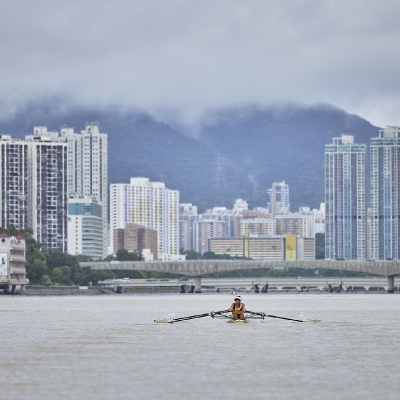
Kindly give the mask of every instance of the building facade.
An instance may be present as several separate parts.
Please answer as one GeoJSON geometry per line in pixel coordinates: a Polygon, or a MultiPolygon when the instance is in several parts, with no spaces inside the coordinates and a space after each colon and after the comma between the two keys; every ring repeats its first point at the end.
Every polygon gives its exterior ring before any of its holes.
{"type": "Polygon", "coordinates": [[[114,253],[116,254],[119,249],[124,249],[130,251],[138,251],[143,253],[143,250],[148,249],[152,255],[154,260],[158,259],[157,231],[153,229],[147,228],[141,225],[129,223],[127,223],[124,229],[114,229],[114,253]]]}
{"type": "MultiPolygon", "coordinates": [[[[164,183],[158,182],[150,182],[148,178],[131,178],[130,184],[112,184],[110,187],[110,228],[113,233],[113,229],[123,229],[127,223],[134,223],[157,231],[158,253],[159,258],[164,254],[179,255],[179,191],[167,189],[164,183]]],[[[111,235],[112,239],[110,245],[113,249],[113,235],[111,235]]]]}
{"type": "Polygon", "coordinates": [[[302,238],[295,235],[289,235],[260,236],[256,237],[248,235],[238,238],[209,238],[209,245],[210,251],[219,254],[226,254],[235,257],[244,257],[256,260],[268,260],[272,261],[295,260],[315,260],[315,242],[314,238],[302,238]],[[289,247],[289,239],[293,240],[289,247]],[[290,250],[290,258],[289,255],[288,247],[290,250]],[[288,237],[293,236],[293,238],[288,237]]]}
{"type": "Polygon", "coordinates": [[[325,146],[325,225],[326,232],[325,241],[325,257],[331,259],[346,259],[351,260],[366,259],[367,244],[366,221],[366,144],[355,144],[353,135],[342,134],[340,138],[334,138],[333,143],[325,146]]]}
{"type": "Polygon", "coordinates": [[[222,238],[227,236],[225,235],[226,229],[226,224],[224,221],[220,221],[213,219],[204,219],[206,218],[194,222],[193,227],[193,234],[194,250],[201,254],[211,251],[209,244],[209,239],[214,238],[222,238]]]}
{"type": "Polygon", "coordinates": [[[179,231],[180,243],[179,247],[181,251],[188,250],[194,250],[193,232],[194,222],[198,221],[199,217],[197,211],[197,206],[195,206],[190,203],[183,203],[179,205],[179,231]]]}
{"type": "Polygon", "coordinates": [[[90,197],[96,200],[98,205],[102,206],[102,240],[103,246],[102,256],[106,257],[108,253],[107,232],[108,222],[107,218],[108,214],[108,135],[100,132],[99,122],[87,122],[84,129],[79,133],[75,132],[73,128],[62,126],[60,136],[57,140],[67,143],[68,147],[68,175],[67,179],[68,187],[68,195],[72,198],[77,196],[90,197]]]}
{"type": "Polygon", "coordinates": [[[6,228],[14,225],[18,229],[28,227],[28,143],[22,140],[16,139],[12,139],[10,135],[0,135],[0,226],[6,228]]]}
{"type": "Polygon", "coordinates": [[[56,249],[62,252],[67,252],[67,203],[68,199],[67,188],[67,145],[64,143],[59,143],[54,140],[56,134],[53,132],[38,131],[35,127],[35,134],[26,136],[28,144],[28,219],[28,226],[32,228],[34,232],[34,238],[41,243],[43,250],[56,249]]]}
{"type": "Polygon", "coordinates": [[[268,189],[268,194],[269,200],[267,204],[270,211],[273,215],[280,214],[286,214],[290,212],[289,190],[289,186],[284,181],[280,182],[273,182],[271,189],[268,189]]]}
{"type": "Polygon", "coordinates": [[[29,283],[29,278],[28,280],[25,266],[26,262],[26,249],[25,238],[21,235],[12,236],[6,232],[0,232],[0,288],[13,293],[20,290],[25,285],[29,283]]]}
{"type": "Polygon", "coordinates": [[[102,206],[98,203],[96,199],[79,197],[68,199],[68,253],[74,255],[82,254],[88,256],[93,259],[99,259],[103,258],[103,229],[102,206]]]}
{"type": "Polygon", "coordinates": [[[371,243],[370,256],[371,259],[400,259],[400,253],[399,241],[400,237],[400,149],[399,127],[387,127],[379,131],[379,137],[371,138],[370,154],[371,158],[370,183],[371,206],[370,213],[370,239],[371,243]]]}
{"type": "Polygon", "coordinates": [[[276,215],[274,219],[275,225],[275,229],[274,234],[278,235],[295,234],[301,237],[315,237],[315,218],[313,213],[308,210],[308,212],[298,213],[292,213],[285,215],[276,215]]]}
{"type": "Polygon", "coordinates": [[[252,235],[273,235],[275,230],[274,225],[274,220],[265,218],[257,218],[247,217],[241,219],[240,224],[240,236],[247,235],[245,234],[252,235]]]}

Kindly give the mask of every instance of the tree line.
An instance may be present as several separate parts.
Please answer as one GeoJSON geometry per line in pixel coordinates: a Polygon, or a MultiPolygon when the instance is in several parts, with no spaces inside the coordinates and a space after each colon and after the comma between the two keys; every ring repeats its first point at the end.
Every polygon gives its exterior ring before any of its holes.
{"type": "MultiPolygon", "coordinates": [[[[57,249],[41,250],[41,244],[33,238],[33,230],[30,228],[17,229],[12,226],[8,228],[0,227],[0,232],[6,232],[11,235],[15,236],[20,233],[25,237],[26,249],[26,267],[27,275],[30,284],[53,285],[97,285],[98,281],[109,279],[126,277],[133,278],[142,278],[153,277],[148,273],[143,273],[139,271],[114,271],[110,270],[100,271],[91,270],[91,267],[80,267],[79,262],[91,261],[89,257],[84,255],[72,255],[61,252],[57,249]]],[[[142,254],[138,251],[130,252],[124,249],[119,249],[115,257],[110,255],[102,261],[110,261],[114,260],[125,261],[129,260],[138,261],[143,260],[142,254]]]]}

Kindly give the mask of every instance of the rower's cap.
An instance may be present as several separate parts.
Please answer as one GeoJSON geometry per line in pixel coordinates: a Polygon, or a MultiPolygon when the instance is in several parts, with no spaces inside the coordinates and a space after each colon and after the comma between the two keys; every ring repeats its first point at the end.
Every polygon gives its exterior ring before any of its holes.
{"type": "Polygon", "coordinates": [[[235,296],[234,299],[234,301],[238,299],[238,300],[242,301],[242,299],[240,295],[239,296],[235,296]]]}

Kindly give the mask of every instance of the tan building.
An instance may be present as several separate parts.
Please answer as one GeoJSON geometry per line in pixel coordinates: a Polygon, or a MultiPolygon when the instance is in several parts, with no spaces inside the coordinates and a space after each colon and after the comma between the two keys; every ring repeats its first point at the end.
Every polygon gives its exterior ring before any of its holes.
{"type": "Polygon", "coordinates": [[[156,230],[147,228],[141,225],[129,223],[125,225],[125,229],[114,229],[114,254],[120,249],[125,249],[129,251],[138,251],[143,252],[144,249],[150,249],[152,254],[153,254],[154,260],[158,260],[158,255],[157,236],[158,234],[156,230]]]}
{"type": "Polygon", "coordinates": [[[237,256],[240,257],[247,257],[253,259],[278,260],[284,260],[285,244],[285,239],[282,237],[241,237],[239,238],[213,238],[209,239],[209,243],[210,251],[219,254],[227,254],[233,257],[237,256]]]}
{"type": "Polygon", "coordinates": [[[299,249],[298,260],[315,260],[315,242],[314,238],[307,238],[303,237],[305,238],[297,238],[297,245],[299,249]]]}
{"type": "MultiPolygon", "coordinates": [[[[213,238],[209,239],[209,251],[219,254],[226,254],[235,257],[247,257],[256,260],[274,260],[278,261],[289,260],[286,253],[286,244],[290,235],[284,236],[256,237],[247,235],[246,236],[237,238],[213,238]]],[[[307,238],[295,237],[295,243],[292,249],[293,255],[292,260],[315,260],[315,242],[314,238],[307,238]]]]}
{"type": "Polygon", "coordinates": [[[315,226],[314,218],[313,214],[297,214],[294,213],[290,214],[279,215],[275,216],[275,234],[278,235],[294,234],[301,237],[314,237],[315,233],[314,224],[315,226]]]}
{"type": "Polygon", "coordinates": [[[243,218],[240,222],[240,236],[247,235],[245,234],[252,235],[261,235],[265,236],[274,234],[274,220],[270,219],[262,218],[243,218]]]}
{"type": "Polygon", "coordinates": [[[225,254],[229,255],[233,257],[243,257],[243,238],[210,238],[209,243],[210,251],[219,254],[225,254]]]}

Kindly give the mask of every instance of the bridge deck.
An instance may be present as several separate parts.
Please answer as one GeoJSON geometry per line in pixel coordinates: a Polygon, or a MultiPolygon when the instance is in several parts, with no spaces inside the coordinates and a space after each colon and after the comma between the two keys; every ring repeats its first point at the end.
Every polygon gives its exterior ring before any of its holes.
{"type": "Polygon", "coordinates": [[[274,261],[252,260],[190,260],[186,261],[152,262],[119,261],[107,262],[92,261],[80,263],[81,267],[90,267],[95,270],[136,270],[154,272],[162,272],[173,273],[190,276],[199,276],[237,270],[243,270],[269,268],[292,268],[315,269],[325,269],[342,270],[362,272],[385,276],[394,276],[400,274],[400,261],[325,261],[321,260],[309,261],[274,261]]]}

